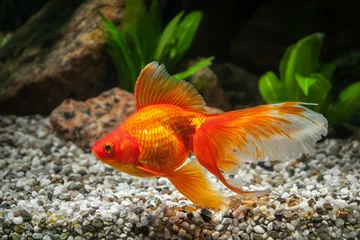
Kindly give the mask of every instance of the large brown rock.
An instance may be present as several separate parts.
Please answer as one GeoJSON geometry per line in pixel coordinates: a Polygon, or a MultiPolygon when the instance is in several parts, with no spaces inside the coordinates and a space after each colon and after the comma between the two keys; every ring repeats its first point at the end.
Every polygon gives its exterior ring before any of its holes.
{"type": "Polygon", "coordinates": [[[230,102],[233,109],[240,109],[249,107],[253,107],[264,103],[258,89],[258,79],[256,76],[242,68],[239,67],[229,62],[219,64],[215,64],[212,66],[213,72],[217,75],[219,79],[219,83],[224,90],[225,94],[229,99],[230,102]]]}
{"type": "Polygon", "coordinates": [[[103,91],[116,85],[116,74],[114,68],[108,68],[112,61],[104,49],[104,42],[99,36],[103,33],[97,28],[102,22],[96,11],[101,12],[113,22],[119,24],[122,17],[123,0],[114,1],[110,0],[74,0],[70,1],[56,0],[49,0],[46,5],[25,24],[14,33],[12,37],[0,50],[0,114],[7,114],[11,113],[20,115],[37,113],[42,114],[48,114],[65,99],[70,98],[81,100],[97,95],[103,91]]]}
{"type": "MultiPolygon", "coordinates": [[[[78,146],[88,152],[91,150],[91,146],[100,138],[113,130],[118,126],[128,117],[136,112],[136,103],[134,95],[118,88],[114,88],[105,92],[96,97],[83,101],[77,101],[70,99],[66,100],[51,113],[50,117],[50,121],[56,133],[66,140],[71,140],[78,146]]],[[[221,109],[206,107],[207,112],[212,114],[217,113],[222,113],[221,109]]]]}
{"type": "Polygon", "coordinates": [[[219,83],[219,80],[216,74],[208,67],[204,67],[199,70],[189,77],[189,82],[195,86],[195,87],[203,97],[208,106],[221,109],[224,111],[228,111],[232,109],[229,102],[228,98],[225,94],[223,89],[219,83]]]}

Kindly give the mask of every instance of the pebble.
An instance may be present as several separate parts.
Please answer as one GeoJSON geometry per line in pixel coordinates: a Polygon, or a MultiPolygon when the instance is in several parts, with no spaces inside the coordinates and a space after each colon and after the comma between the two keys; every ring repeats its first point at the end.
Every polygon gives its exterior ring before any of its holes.
{"type": "Polygon", "coordinates": [[[253,228],[254,232],[261,234],[265,233],[265,232],[264,228],[259,225],[257,225],[253,228]]]}
{"type": "Polygon", "coordinates": [[[140,220],[142,226],[147,226],[149,223],[149,221],[147,217],[146,216],[142,216],[141,218],[141,222],[140,220]]]}
{"type": "Polygon", "coordinates": [[[17,225],[22,224],[23,223],[23,219],[20,215],[19,217],[14,217],[13,219],[13,223],[17,225]]]}
{"type": "MultiPolygon", "coordinates": [[[[234,207],[225,212],[204,208],[198,208],[176,190],[167,178],[151,179],[135,178],[115,170],[94,159],[92,155],[84,152],[71,143],[61,140],[50,131],[38,131],[46,128],[51,129],[47,119],[39,116],[12,117],[0,116],[0,160],[0,174],[1,178],[0,198],[0,239],[45,239],[78,240],[99,238],[107,240],[116,239],[138,240],[147,237],[151,239],[194,239],[202,237],[206,239],[227,239],[232,236],[236,239],[313,239],[317,237],[339,239],[355,239],[360,231],[360,218],[358,194],[360,176],[359,141],[327,139],[316,145],[318,153],[312,156],[302,156],[301,159],[281,162],[266,162],[262,164],[245,164],[231,177],[241,179],[247,189],[254,186],[271,187],[273,191],[269,196],[254,199],[241,197],[234,207]]],[[[221,191],[227,196],[234,196],[230,190],[219,185],[221,191]]],[[[215,183],[217,179],[209,174],[211,181],[215,183]]]]}

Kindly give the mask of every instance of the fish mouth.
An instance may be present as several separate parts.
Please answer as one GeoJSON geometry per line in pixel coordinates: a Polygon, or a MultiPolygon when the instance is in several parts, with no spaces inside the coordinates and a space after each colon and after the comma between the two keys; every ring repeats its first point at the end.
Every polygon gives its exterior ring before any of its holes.
{"type": "Polygon", "coordinates": [[[93,151],[92,150],[92,155],[97,159],[99,160],[100,159],[98,155],[93,151]]]}

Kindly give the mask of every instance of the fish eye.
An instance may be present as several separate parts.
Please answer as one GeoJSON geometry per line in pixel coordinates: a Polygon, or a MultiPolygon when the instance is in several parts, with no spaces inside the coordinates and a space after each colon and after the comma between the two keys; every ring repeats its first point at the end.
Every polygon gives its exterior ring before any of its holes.
{"type": "Polygon", "coordinates": [[[106,142],[104,145],[104,150],[106,153],[110,153],[113,152],[114,148],[114,147],[113,143],[109,142],[106,142]]]}

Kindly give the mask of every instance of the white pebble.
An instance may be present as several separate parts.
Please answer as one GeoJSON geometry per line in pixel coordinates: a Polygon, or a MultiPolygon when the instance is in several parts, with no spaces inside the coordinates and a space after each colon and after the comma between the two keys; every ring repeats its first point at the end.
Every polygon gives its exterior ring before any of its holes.
{"type": "Polygon", "coordinates": [[[295,226],[291,225],[293,224],[287,223],[286,225],[288,230],[293,231],[295,230],[295,226]]]}
{"type": "Polygon", "coordinates": [[[261,234],[265,233],[265,231],[263,227],[259,225],[257,225],[252,229],[257,233],[261,234]]]}
{"type": "Polygon", "coordinates": [[[14,217],[12,220],[14,224],[19,225],[17,224],[22,224],[23,223],[23,219],[20,215],[19,217],[14,217]]]}
{"type": "Polygon", "coordinates": [[[140,221],[142,226],[147,226],[149,223],[149,221],[147,217],[146,216],[142,216],[140,221]]]}

